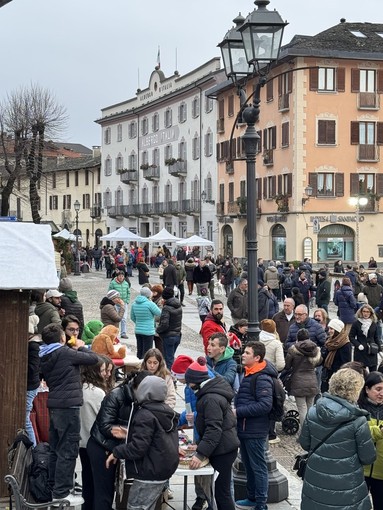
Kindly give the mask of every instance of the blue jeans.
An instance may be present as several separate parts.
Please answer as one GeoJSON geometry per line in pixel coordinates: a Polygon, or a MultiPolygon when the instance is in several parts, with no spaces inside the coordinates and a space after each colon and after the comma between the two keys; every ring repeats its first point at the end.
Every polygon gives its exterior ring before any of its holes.
{"type": "Polygon", "coordinates": [[[162,337],[163,341],[164,356],[166,365],[170,371],[174,361],[174,359],[176,350],[180,343],[181,337],[180,335],[176,336],[167,336],[162,337]]]}
{"type": "MultiPolygon", "coordinates": [[[[120,334],[122,335],[124,334],[125,336],[127,332],[127,328],[128,310],[128,303],[125,303],[124,314],[120,322],[120,334]]],[[[116,305],[116,309],[117,307],[119,305],[116,305]]]]}
{"type": "Polygon", "coordinates": [[[30,416],[31,410],[32,412],[34,398],[35,398],[38,392],[38,388],[35,388],[37,389],[27,391],[26,402],[26,412],[25,429],[27,434],[29,438],[32,442],[34,447],[35,445],[36,447],[36,439],[30,416]]]}
{"type": "Polygon", "coordinates": [[[246,470],[247,482],[247,493],[249,500],[256,501],[255,506],[255,510],[263,510],[267,508],[268,486],[268,471],[265,457],[266,443],[266,438],[249,438],[249,439],[240,439],[240,446],[241,458],[246,470]]]}
{"type": "Polygon", "coordinates": [[[54,499],[58,499],[65,498],[73,488],[74,476],[76,461],[79,451],[80,429],[80,408],[69,408],[65,409],[57,408],[49,408],[50,423],[49,432],[50,455],[49,458],[49,482],[52,488],[52,495],[54,499]]]}
{"type": "Polygon", "coordinates": [[[137,356],[139,359],[143,359],[146,352],[153,347],[154,335],[149,335],[137,334],[136,332],[135,337],[136,335],[137,347],[137,356]]]}

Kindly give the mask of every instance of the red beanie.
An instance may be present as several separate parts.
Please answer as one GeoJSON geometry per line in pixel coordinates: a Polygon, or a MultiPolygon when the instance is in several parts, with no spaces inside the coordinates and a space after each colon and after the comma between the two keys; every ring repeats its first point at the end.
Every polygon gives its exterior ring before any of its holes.
{"type": "Polygon", "coordinates": [[[171,370],[174,376],[178,379],[184,379],[187,368],[192,364],[194,360],[190,357],[185,355],[179,355],[175,360],[172,365],[171,370]]]}
{"type": "Polygon", "coordinates": [[[191,364],[186,371],[185,376],[185,380],[187,384],[192,383],[198,384],[201,383],[209,378],[208,371],[206,364],[206,359],[203,357],[199,357],[196,361],[191,364]]]}

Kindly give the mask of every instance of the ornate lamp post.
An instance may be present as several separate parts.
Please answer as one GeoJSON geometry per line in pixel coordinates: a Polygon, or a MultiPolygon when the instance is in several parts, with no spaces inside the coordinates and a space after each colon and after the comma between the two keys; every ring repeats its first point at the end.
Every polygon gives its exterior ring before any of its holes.
{"type": "Polygon", "coordinates": [[[75,252],[75,257],[74,272],[74,276],[81,276],[80,269],[79,253],[78,248],[78,224],[80,205],[80,203],[77,199],[74,203],[74,207],[76,215],[75,222],[76,220],[76,231],[75,252]]]}
{"type": "MultiPolygon", "coordinates": [[[[271,65],[278,60],[284,28],[287,24],[281,17],[277,11],[270,11],[266,8],[270,0],[255,0],[256,9],[245,18],[240,15],[232,21],[237,25],[228,31],[223,41],[218,45],[221,50],[227,77],[232,80],[237,89],[241,106],[237,119],[246,122],[247,127],[242,139],[244,143],[246,159],[247,205],[247,233],[246,246],[248,265],[248,337],[250,341],[259,339],[258,286],[258,269],[257,264],[258,252],[257,229],[256,223],[257,211],[256,155],[260,139],[254,125],[259,121],[260,107],[260,90],[265,85],[271,65]],[[248,104],[244,87],[247,78],[258,78],[253,95],[252,104],[248,104]]],[[[269,474],[269,481],[268,502],[280,502],[288,497],[288,480],[276,469],[276,462],[267,451],[266,456],[269,474]]],[[[236,498],[246,498],[246,477],[239,457],[235,464],[234,485],[236,498]]]]}

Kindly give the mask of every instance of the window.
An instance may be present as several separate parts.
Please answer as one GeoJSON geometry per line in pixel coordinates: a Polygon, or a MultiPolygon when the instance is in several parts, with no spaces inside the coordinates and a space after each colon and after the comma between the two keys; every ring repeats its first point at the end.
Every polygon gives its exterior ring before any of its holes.
{"type": "Polygon", "coordinates": [[[88,186],[89,184],[89,170],[85,170],[85,185],[88,186]]]}
{"type": "Polygon", "coordinates": [[[49,209],[52,210],[57,210],[58,208],[58,196],[56,195],[54,195],[49,197],[49,209]]]}
{"type": "Polygon", "coordinates": [[[90,195],[88,194],[83,194],[83,209],[89,209],[90,207],[90,195]]]}
{"type": "Polygon", "coordinates": [[[319,172],[317,173],[309,173],[308,178],[308,183],[313,188],[313,197],[340,197],[344,196],[344,173],[325,173],[319,172]]]}
{"type": "Polygon", "coordinates": [[[357,122],[351,121],[351,144],[358,145],[358,160],[363,161],[378,161],[379,157],[378,149],[377,145],[383,145],[383,122],[357,122]]]}
{"type": "Polygon", "coordinates": [[[186,122],[187,118],[187,106],[185,102],[182,102],[179,106],[178,114],[179,118],[179,123],[183,123],[186,122]]]}
{"type": "Polygon", "coordinates": [[[200,155],[200,138],[196,132],[192,140],[192,159],[195,160],[199,159],[200,155]]]}
{"type": "Polygon", "coordinates": [[[200,102],[199,97],[195,97],[192,102],[192,117],[195,118],[199,117],[200,113],[200,102]]]}
{"type": "Polygon", "coordinates": [[[155,132],[159,130],[159,114],[157,113],[155,113],[152,118],[152,131],[155,132]]]}
{"type": "Polygon", "coordinates": [[[276,147],[276,126],[272,126],[263,130],[263,163],[266,165],[273,165],[274,161],[273,152],[276,147]]]}
{"type": "Polygon", "coordinates": [[[287,174],[277,175],[277,194],[280,195],[285,195],[289,197],[293,196],[292,195],[292,174],[291,173],[287,174]]]}
{"type": "Polygon", "coordinates": [[[357,99],[358,101],[358,109],[375,109],[379,108],[379,96],[383,91],[383,70],[365,69],[351,69],[351,92],[358,93],[357,99]]]}
{"type": "Polygon", "coordinates": [[[112,196],[111,192],[109,188],[107,188],[104,194],[104,206],[107,207],[111,207],[112,205],[112,196]]]}
{"type": "Polygon", "coordinates": [[[136,138],[137,136],[137,122],[135,121],[133,121],[129,123],[128,130],[128,135],[130,139],[136,138]]]}
{"type": "Polygon", "coordinates": [[[110,144],[111,142],[111,129],[110,127],[106,127],[104,131],[104,143],[106,144],[110,144]]]}
{"type": "Polygon", "coordinates": [[[185,163],[187,160],[187,144],[185,140],[183,139],[182,139],[178,146],[178,157],[184,161],[185,163]]]}
{"type": "Polygon", "coordinates": [[[118,124],[117,127],[117,142],[121,142],[122,140],[122,124],[118,124]]]}
{"type": "Polygon", "coordinates": [[[63,207],[64,211],[66,209],[70,210],[71,208],[71,195],[63,195],[63,207]]]}
{"type": "Polygon", "coordinates": [[[205,100],[205,111],[206,113],[210,113],[213,109],[213,99],[209,97],[206,97],[205,100]]]}
{"type": "Polygon", "coordinates": [[[205,180],[204,183],[204,190],[206,194],[206,200],[212,200],[212,191],[213,193],[212,186],[212,179],[210,173],[205,180]]]}
{"type": "Polygon", "coordinates": [[[273,101],[273,89],[274,81],[275,80],[271,79],[266,83],[266,101],[269,102],[273,101]]]}
{"type": "Polygon", "coordinates": [[[160,163],[160,152],[159,148],[155,148],[152,152],[152,164],[158,167],[160,163]]]}
{"type": "Polygon", "coordinates": [[[169,108],[167,108],[164,113],[164,124],[165,128],[170,128],[172,125],[172,110],[169,108]]]}
{"type": "Polygon", "coordinates": [[[123,168],[123,157],[119,154],[116,159],[116,173],[119,173],[123,168]]]}
{"type": "Polygon", "coordinates": [[[101,168],[99,168],[101,167],[97,168],[96,172],[97,174],[97,184],[99,185],[101,182],[101,168]]]}
{"type": "Polygon", "coordinates": [[[228,201],[230,202],[234,202],[234,184],[233,182],[229,182],[228,191],[228,201]]]}
{"type": "Polygon", "coordinates": [[[141,121],[141,134],[144,136],[148,134],[148,121],[147,117],[144,117],[141,121]]]}
{"type": "Polygon", "coordinates": [[[137,158],[136,154],[132,152],[129,156],[128,159],[128,170],[137,170],[137,158]]]}
{"type": "Polygon", "coordinates": [[[217,132],[219,133],[223,133],[225,129],[224,126],[224,117],[225,119],[224,110],[224,99],[222,99],[218,101],[218,113],[217,128],[217,132]]]}
{"type": "Polygon", "coordinates": [[[230,117],[234,115],[234,95],[230,95],[228,98],[228,116],[230,117]]]}
{"type": "Polygon", "coordinates": [[[268,176],[263,178],[263,198],[266,199],[271,199],[275,197],[276,195],[276,176],[268,176]]]}
{"type": "Polygon", "coordinates": [[[318,173],[317,176],[317,196],[333,196],[334,194],[334,175],[331,173],[318,173]]]}
{"type": "Polygon", "coordinates": [[[368,174],[360,173],[358,174],[351,174],[352,183],[351,184],[350,195],[362,195],[373,194],[375,190],[375,186],[374,184],[375,178],[375,174],[368,174]],[[357,186],[354,184],[357,183],[357,186]]]}
{"type": "Polygon", "coordinates": [[[164,161],[172,159],[172,145],[168,144],[170,145],[166,145],[164,149],[164,161]]]}
{"type": "Polygon", "coordinates": [[[208,131],[205,136],[204,153],[206,157],[210,157],[213,153],[213,135],[211,131],[208,131]]]}
{"type": "Polygon", "coordinates": [[[105,167],[104,172],[105,176],[110,176],[112,173],[112,161],[110,157],[108,156],[105,161],[105,167]]]}
{"type": "Polygon", "coordinates": [[[336,145],[336,120],[318,120],[318,124],[317,135],[318,136],[317,143],[319,145],[336,145]]]}
{"type": "Polygon", "coordinates": [[[292,72],[282,74],[278,78],[278,104],[279,110],[289,110],[289,97],[292,91],[292,72]]]}
{"type": "Polygon", "coordinates": [[[79,186],[79,171],[76,170],[75,173],[75,186],[79,186]]]}
{"type": "MultiPolygon", "coordinates": [[[[57,186],[57,177],[56,173],[53,172],[52,175],[52,187],[54,190],[57,186]]],[[[18,190],[20,190],[20,181],[18,181],[18,190]]]]}
{"type": "Polygon", "coordinates": [[[95,193],[94,198],[95,205],[101,206],[102,205],[101,198],[101,193],[95,193]]]}
{"type": "Polygon", "coordinates": [[[288,147],[289,145],[289,122],[284,122],[281,127],[282,132],[281,135],[281,143],[282,147],[288,147]]]}
{"type": "Polygon", "coordinates": [[[318,74],[318,90],[325,91],[331,91],[335,90],[335,69],[333,68],[320,68],[318,74]]]}
{"type": "Polygon", "coordinates": [[[148,165],[149,160],[148,157],[148,153],[147,151],[143,151],[141,155],[141,162],[142,160],[141,166],[144,165],[148,165]]]}
{"type": "Polygon", "coordinates": [[[66,187],[70,187],[70,174],[68,170],[66,173],[66,187]]]}
{"type": "Polygon", "coordinates": [[[310,69],[309,75],[310,89],[311,91],[326,92],[345,92],[345,68],[319,67],[321,68],[310,69]]]}

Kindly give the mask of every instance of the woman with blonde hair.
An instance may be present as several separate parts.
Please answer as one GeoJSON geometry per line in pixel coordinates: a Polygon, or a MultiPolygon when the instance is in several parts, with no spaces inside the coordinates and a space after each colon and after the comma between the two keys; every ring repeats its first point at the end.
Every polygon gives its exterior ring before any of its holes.
{"type": "Polygon", "coordinates": [[[355,315],[356,319],[353,323],[349,335],[350,340],[354,347],[354,360],[362,363],[368,368],[370,372],[377,370],[378,360],[378,353],[381,349],[381,345],[378,333],[377,317],[373,309],[370,305],[363,305],[357,312],[355,315]]]}
{"type": "Polygon", "coordinates": [[[356,403],[360,392],[364,385],[364,377],[351,368],[339,369],[331,378],[329,384],[329,392],[324,394],[308,412],[299,439],[301,446],[308,452],[316,448],[309,457],[306,467],[302,491],[301,510],[322,510],[330,507],[339,510],[348,510],[352,508],[359,510],[368,510],[372,508],[368,493],[368,489],[364,479],[363,466],[371,464],[376,460],[376,453],[367,421],[368,412],[358,407],[356,403]]]}

